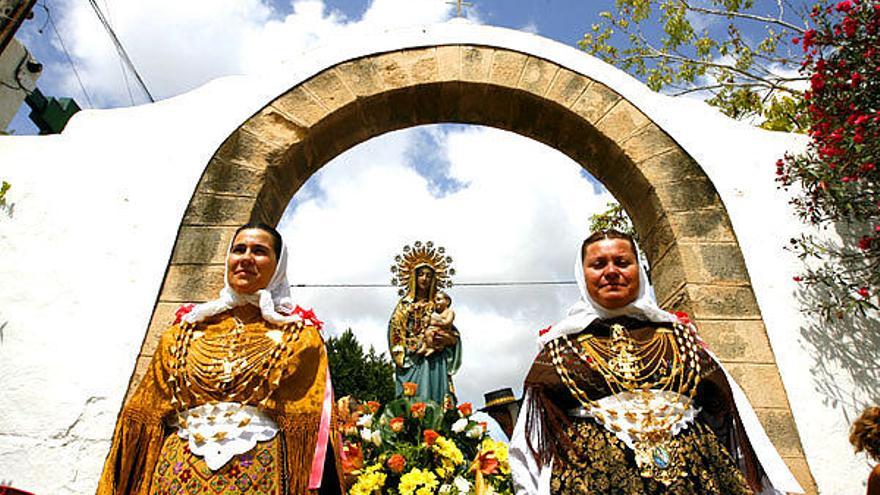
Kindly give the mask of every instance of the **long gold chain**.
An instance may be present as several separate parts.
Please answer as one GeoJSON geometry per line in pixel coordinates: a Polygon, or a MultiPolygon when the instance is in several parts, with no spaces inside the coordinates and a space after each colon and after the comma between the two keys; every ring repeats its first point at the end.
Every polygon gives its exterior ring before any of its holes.
{"type": "MultiPolygon", "coordinates": [[[[579,337],[580,349],[576,347],[567,335],[550,342],[551,359],[562,382],[581,406],[601,423],[606,423],[601,406],[584,391],[573,378],[563,359],[561,346],[564,346],[590,368],[601,375],[612,393],[646,391],[651,389],[670,390],[677,384],[677,393],[693,399],[701,376],[695,335],[680,323],[674,323],[671,331],[661,328],[646,343],[636,343],[628,334],[626,328],[613,324],[611,340],[598,338],[590,334],[579,337]],[[672,356],[665,357],[670,351],[672,356]]],[[[616,416],[618,411],[608,410],[609,415],[616,416]]]]}

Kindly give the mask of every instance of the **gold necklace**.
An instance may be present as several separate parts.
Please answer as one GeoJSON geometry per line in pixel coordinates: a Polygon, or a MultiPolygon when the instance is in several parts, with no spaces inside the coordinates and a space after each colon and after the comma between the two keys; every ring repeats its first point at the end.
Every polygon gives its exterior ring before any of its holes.
{"type": "Polygon", "coordinates": [[[634,445],[635,460],[643,477],[652,478],[667,486],[686,474],[680,458],[676,454],[678,445],[672,435],[672,427],[684,417],[682,412],[669,415],[658,414],[639,417],[629,411],[621,412],[611,408],[605,408],[586,393],[573,378],[562,357],[561,345],[565,345],[570,352],[603,377],[612,395],[623,393],[637,394],[644,405],[650,403],[653,389],[672,391],[677,380],[677,394],[686,398],[688,406],[695,395],[701,375],[695,334],[679,323],[674,323],[672,331],[659,328],[648,342],[638,343],[629,337],[627,330],[622,325],[612,325],[612,335],[610,341],[587,334],[579,338],[580,350],[574,346],[567,335],[550,342],[550,355],[558,376],[572,395],[592,417],[602,425],[610,424],[615,432],[621,431],[614,421],[622,414],[627,420],[640,426],[629,431],[634,445]],[[664,362],[670,352],[669,362],[664,362]]]}
{"type": "Polygon", "coordinates": [[[194,404],[216,401],[215,397],[222,397],[224,401],[238,402],[242,404],[257,403],[264,405],[280,382],[281,374],[277,368],[279,361],[285,360],[293,353],[291,343],[305,325],[301,322],[287,324],[281,330],[281,337],[274,339],[269,337],[268,332],[256,335],[247,334],[244,322],[232,315],[235,327],[230,333],[207,339],[203,332],[194,337],[197,325],[183,322],[171,348],[172,356],[168,381],[171,389],[171,403],[178,412],[188,409],[189,404],[183,397],[188,396],[194,404]],[[201,394],[198,390],[205,391],[206,395],[201,394]]]}

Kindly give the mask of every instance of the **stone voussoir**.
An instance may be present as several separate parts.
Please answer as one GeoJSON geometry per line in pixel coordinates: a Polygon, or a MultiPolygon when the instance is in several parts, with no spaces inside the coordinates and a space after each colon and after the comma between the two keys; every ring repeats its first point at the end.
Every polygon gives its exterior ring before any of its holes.
{"type": "Polygon", "coordinates": [[[494,50],[490,48],[473,46],[463,46],[461,49],[461,78],[463,81],[476,82],[488,82],[494,50]]]}
{"type": "Polygon", "coordinates": [[[201,193],[197,192],[191,201],[184,216],[183,225],[214,225],[218,226],[239,225],[247,222],[253,205],[256,198],[201,193]]]}
{"type": "Polygon", "coordinates": [[[621,147],[624,152],[633,162],[638,163],[666,152],[680,149],[673,139],[656,124],[649,122],[648,124],[622,142],[621,147]]]}
{"type": "MultiPolygon", "coordinates": [[[[753,292],[750,286],[728,286],[705,284],[688,283],[684,288],[669,299],[675,300],[677,295],[682,295],[681,300],[677,301],[678,305],[688,307],[692,316],[697,320],[708,319],[748,319],[760,318],[760,312],[753,292]]],[[[664,307],[669,305],[664,302],[664,307]]]]}
{"type": "Polygon", "coordinates": [[[725,368],[745,392],[750,402],[754,408],[775,408],[785,410],[788,406],[786,393],[777,369],[773,364],[742,363],[724,362],[725,368]]]}
{"type": "Polygon", "coordinates": [[[374,96],[384,91],[384,84],[373,59],[369,58],[363,58],[344,63],[337,67],[337,72],[349,89],[359,98],[374,96]]]}
{"type": "Polygon", "coordinates": [[[320,73],[304,83],[304,87],[314,96],[330,114],[336,110],[349,104],[356,99],[356,95],[351,92],[335,69],[331,69],[320,73]]]}
{"type": "Polygon", "coordinates": [[[286,114],[271,104],[264,108],[257,114],[242,125],[241,129],[265,142],[285,148],[295,142],[300,141],[305,137],[307,130],[301,125],[293,120],[286,114]]]}
{"type": "Polygon", "coordinates": [[[522,72],[518,87],[530,92],[536,96],[543,97],[550,87],[560,69],[559,66],[551,62],[535,57],[529,57],[522,72]]]}
{"type": "Polygon", "coordinates": [[[262,186],[265,176],[266,167],[253,166],[249,163],[244,163],[237,159],[226,161],[215,157],[210,162],[197,188],[200,193],[211,193],[219,195],[250,196],[255,197],[262,186]]]}
{"type": "Polygon", "coordinates": [[[803,454],[800,447],[800,441],[796,426],[791,414],[787,409],[765,408],[755,408],[755,411],[764,428],[780,455],[785,458],[792,457],[801,457],[802,459],[803,454]]]}
{"type": "Polygon", "coordinates": [[[701,320],[699,330],[701,337],[708,343],[715,354],[724,362],[732,363],[747,362],[765,364],[773,364],[775,360],[762,320],[701,320]]]}
{"type": "Polygon", "coordinates": [[[307,91],[303,85],[295,87],[286,93],[275,99],[270,105],[277,109],[288,118],[304,128],[309,128],[327,116],[330,112],[311,92],[307,91]]]}
{"type": "Polygon", "coordinates": [[[437,59],[438,67],[438,82],[461,81],[461,45],[448,45],[446,46],[437,46],[435,55],[437,59]]]}
{"type": "Polygon", "coordinates": [[[493,54],[489,79],[492,84],[509,88],[517,88],[527,60],[528,56],[522,53],[503,50],[495,50],[493,54]]]}
{"type": "Polygon", "coordinates": [[[594,81],[587,77],[564,68],[562,68],[558,73],[553,83],[547,92],[546,97],[551,100],[556,102],[566,108],[570,108],[581,96],[594,81]]]}
{"type": "Polygon", "coordinates": [[[218,227],[212,226],[182,226],[172,256],[172,263],[179,264],[216,264],[225,262],[227,248],[237,227],[233,226],[218,227]]]}
{"type": "Polygon", "coordinates": [[[171,264],[168,269],[160,296],[160,302],[176,303],[185,302],[203,302],[214,298],[224,286],[223,276],[225,272],[224,264],[215,264],[181,265],[171,264]]]}
{"type": "Polygon", "coordinates": [[[596,82],[587,87],[586,89],[570,108],[574,112],[593,126],[609,112],[613,106],[622,99],[621,96],[603,84],[596,82]]]}
{"type": "Polygon", "coordinates": [[[627,100],[621,99],[600,118],[596,125],[599,130],[606,136],[615,142],[620,143],[624,142],[628,138],[642,129],[651,122],[640,110],[627,100]]]}

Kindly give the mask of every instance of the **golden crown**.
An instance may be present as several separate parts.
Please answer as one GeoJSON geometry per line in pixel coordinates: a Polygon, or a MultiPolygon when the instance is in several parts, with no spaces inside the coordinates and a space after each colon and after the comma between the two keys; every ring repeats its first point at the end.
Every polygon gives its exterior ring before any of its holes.
{"type": "Polygon", "coordinates": [[[451,276],[455,275],[455,270],[451,266],[453,260],[450,256],[446,256],[444,247],[439,246],[435,248],[433,242],[429,241],[423,243],[417,240],[412,246],[408,245],[404,246],[402,254],[396,255],[394,259],[395,264],[391,266],[391,271],[394,276],[390,283],[399,287],[398,294],[401,296],[405,295],[411,277],[415,275],[416,267],[427,266],[433,270],[437,289],[447,288],[452,286],[451,276]]]}

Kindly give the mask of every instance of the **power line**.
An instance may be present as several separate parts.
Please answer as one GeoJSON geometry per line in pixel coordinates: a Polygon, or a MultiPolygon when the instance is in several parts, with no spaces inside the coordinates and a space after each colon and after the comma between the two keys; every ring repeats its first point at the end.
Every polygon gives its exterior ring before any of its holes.
{"type": "Polygon", "coordinates": [[[108,33],[119,55],[134,75],[139,85],[146,95],[150,102],[156,102],[149,90],[124,48],[114,31],[100,9],[95,0],[89,0],[89,2],[103,26],[108,33]]]}
{"type": "MultiPolygon", "coordinates": [[[[120,69],[124,84],[126,88],[129,99],[132,106],[136,104],[135,103],[131,87],[125,66],[123,61],[120,56],[118,60],[120,69]]],[[[110,22],[112,15],[107,0],[103,0],[104,8],[107,13],[107,18],[110,22]]]]}
{"type": "MultiPolygon", "coordinates": [[[[564,280],[560,281],[519,281],[497,282],[469,282],[455,283],[452,287],[493,287],[534,286],[551,286],[574,285],[577,283],[572,280],[564,280]]],[[[313,284],[304,283],[300,284],[291,284],[290,288],[388,288],[397,287],[396,285],[388,284],[371,283],[355,284],[313,284]]]]}
{"type": "MultiPolygon", "coordinates": [[[[64,54],[70,66],[90,108],[94,108],[94,106],[88,92],[87,92],[74,62],[63,41],[57,28],[49,8],[43,3],[38,4],[44,9],[47,15],[47,22],[51,27],[57,38],[64,54]]],[[[44,26],[37,31],[42,34],[44,26]]]]}

